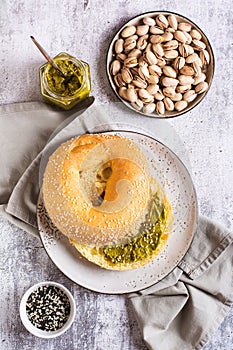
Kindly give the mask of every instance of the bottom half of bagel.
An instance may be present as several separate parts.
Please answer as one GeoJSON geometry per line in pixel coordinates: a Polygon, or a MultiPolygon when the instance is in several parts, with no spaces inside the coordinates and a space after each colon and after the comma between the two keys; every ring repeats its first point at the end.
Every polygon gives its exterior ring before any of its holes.
{"type": "Polygon", "coordinates": [[[70,242],[84,257],[93,263],[103,268],[111,270],[132,270],[143,266],[151,262],[165,247],[170,233],[171,233],[173,220],[172,207],[166,195],[160,186],[158,187],[156,192],[151,194],[151,199],[148,208],[148,212],[143,221],[137,227],[138,233],[131,236],[129,234],[126,238],[119,241],[103,245],[81,244],[71,239],[70,242]]]}

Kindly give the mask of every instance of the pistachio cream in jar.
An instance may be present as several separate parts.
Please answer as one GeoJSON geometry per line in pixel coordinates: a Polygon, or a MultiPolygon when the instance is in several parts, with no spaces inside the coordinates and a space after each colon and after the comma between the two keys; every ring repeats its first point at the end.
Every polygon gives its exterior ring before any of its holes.
{"type": "Polygon", "coordinates": [[[62,74],[51,65],[51,63],[47,63],[40,68],[40,75],[41,93],[45,101],[56,105],[66,110],[68,110],[84,99],[89,96],[91,89],[90,68],[88,64],[66,53],[61,53],[54,57],[54,61],[63,73],[62,74]]]}

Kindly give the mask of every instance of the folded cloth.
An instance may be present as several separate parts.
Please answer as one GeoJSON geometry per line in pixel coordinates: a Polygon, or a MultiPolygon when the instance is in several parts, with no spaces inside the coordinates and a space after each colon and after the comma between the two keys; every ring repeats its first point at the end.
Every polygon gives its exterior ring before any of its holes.
{"type": "Polygon", "coordinates": [[[209,339],[211,335],[217,328],[228,311],[232,302],[232,267],[233,263],[232,252],[232,234],[218,224],[204,217],[200,216],[197,230],[192,243],[188,251],[183,259],[178,265],[166,278],[152,286],[137,293],[133,293],[129,297],[134,310],[145,341],[149,349],[158,350],[186,350],[201,349],[209,339]]]}
{"type": "MultiPolygon", "coordinates": [[[[149,349],[170,350],[181,350],[201,349],[227,313],[232,301],[232,235],[226,229],[204,217],[200,217],[198,227],[191,245],[185,256],[175,269],[165,278],[149,288],[127,295],[134,310],[145,341],[149,349]]],[[[105,113],[104,109],[92,106],[84,111],[62,112],[39,103],[30,103],[0,107],[1,148],[5,150],[0,154],[0,163],[1,169],[5,169],[1,175],[0,184],[0,208],[3,215],[26,231],[38,236],[36,218],[36,212],[37,200],[43,173],[48,157],[59,144],[78,134],[105,131],[112,129],[141,131],[151,136],[157,136],[152,124],[156,122],[148,117],[147,131],[143,126],[135,126],[135,119],[128,119],[117,114],[117,120],[105,113]]],[[[93,100],[88,100],[83,108],[92,104],[93,100]]],[[[165,133],[169,134],[169,124],[166,124],[165,133]]],[[[158,134],[162,134],[161,126],[158,134]]]]}
{"type": "Polygon", "coordinates": [[[43,149],[50,138],[54,137],[54,131],[59,132],[60,128],[70,123],[73,118],[77,117],[89,106],[93,103],[94,98],[90,97],[79,104],[77,108],[70,111],[63,111],[40,102],[20,103],[0,106],[0,127],[1,139],[0,143],[1,147],[0,164],[1,173],[0,178],[0,212],[10,221],[26,231],[38,236],[36,220],[36,207],[39,188],[38,178],[40,161],[43,149]]]}

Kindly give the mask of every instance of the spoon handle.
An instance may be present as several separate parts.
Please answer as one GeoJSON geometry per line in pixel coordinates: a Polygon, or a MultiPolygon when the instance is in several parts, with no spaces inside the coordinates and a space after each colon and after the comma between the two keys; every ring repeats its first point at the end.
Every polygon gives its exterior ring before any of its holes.
{"type": "Polygon", "coordinates": [[[36,40],[33,36],[30,36],[30,37],[39,50],[47,60],[47,61],[51,63],[52,66],[64,76],[64,73],[62,71],[54,61],[48,54],[44,49],[36,40]]]}

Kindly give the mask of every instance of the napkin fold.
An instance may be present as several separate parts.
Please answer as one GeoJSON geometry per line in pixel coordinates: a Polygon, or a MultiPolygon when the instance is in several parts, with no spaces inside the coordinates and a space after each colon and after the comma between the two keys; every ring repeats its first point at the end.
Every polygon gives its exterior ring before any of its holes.
{"type": "MultiPolygon", "coordinates": [[[[158,350],[181,350],[201,349],[221,322],[228,311],[232,301],[232,234],[220,225],[206,218],[200,216],[197,230],[191,245],[185,256],[175,269],[161,281],[146,289],[128,295],[131,304],[141,329],[144,340],[149,349],[158,350]]],[[[79,134],[112,130],[124,130],[141,131],[153,137],[152,128],[147,129],[134,125],[128,119],[120,118],[114,119],[101,108],[92,105],[93,97],[85,101],[83,105],[79,105],[77,110],[63,112],[38,102],[10,105],[0,107],[0,124],[1,142],[0,167],[2,171],[0,179],[0,212],[12,222],[26,231],[37,236],[36,208],[43,172],[49,156],[59,144],[74,136],[79,134]]],[[[148,121],[148,125],[156,121],[148,121]]]]}
{"type": "Polygon", "coordinates": [[[94,97],[89,97],[71,111],[62,111],[59,109],[39,102],[19,103],[0,106],[0,144],[1,148],[0,161],[0,167],[1,171],[0,180],[0,211],[8,220],[24,230],[38,237],[36,214],[37,199],[39,190],[39,174],[41,157],[46,144],[62,129],[76,118],[94,102],[94,97]]]}
{"type": "Polygon", "coordinates": [[[132,293],[129,297],[134,310],[145,341],[149,349],[158,350],[178,350],[182,349],[187,350],[199,350],[203,347],[220,324],[230,307],[232,302],[232,268],[233,264],[232,251],[232,237],[231,233],[218,224],[201,215],[199,218],[198,227],[191,245],[185,256],[175,269],[164,279],[152,286],[137,293],[132,293]]]}

